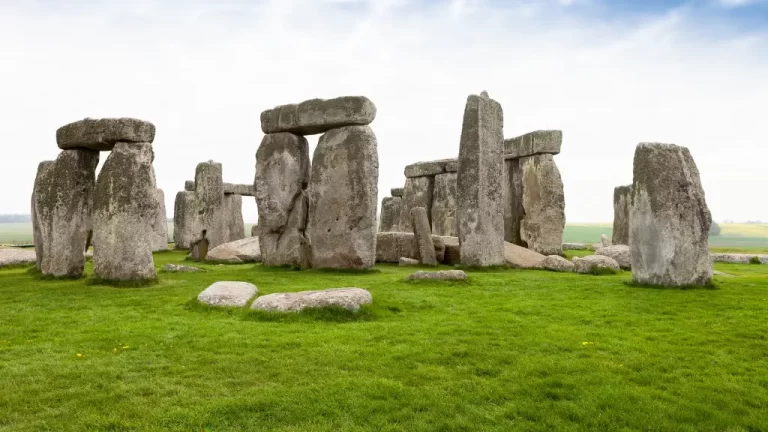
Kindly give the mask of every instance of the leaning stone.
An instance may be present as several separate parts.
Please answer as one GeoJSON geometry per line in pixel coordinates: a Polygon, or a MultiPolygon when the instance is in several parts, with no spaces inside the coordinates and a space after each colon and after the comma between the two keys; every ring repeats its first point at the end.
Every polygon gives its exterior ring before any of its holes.
{"type": "Polygon", "coordinates": [[[258,262],[262,260],[259,242],[259,237],[249,237],[247,238],[220,245],[208,251],[205,259],[209,261],[237,263],[247,263],[258,262]]]}
{"type": "Polygon", "coordinates": [[[164,193],[162,189],[158,188],[156,191],[156,205],[154,217],[151,224],[152,226],[152,252],[168,250],[168,227],[165,204],[164,197],[164,193]]]}
{"type": "Polygon", "coordinates": [[[426,210],[422,207],[416,207],[411,210],[412,225],[414,228],[414,235],[417,243],[419,254],[419,259],[422,264],[436,266],[438,263],[435,254],[434,245],[432,241],[432,237],[426,210]]]}
{"type": "Polygon", "coordinates": [[[548,270],[560,272],[571,272],[574,268],[574,264],[561,256],[557,255],[552,255],[548,256],[542,261],[541,266],[548,270]]]}
{"type": "Polygon", "coordinates": [[[508,159],[518,158],[540,154],[550,154],[554,155],[560,153],[562,141],[562,131],[558,130],[538,130],[513,138],[508,139],[504,141],[504,157],[508,159]]]}
{"type": "MultiPolygon", "coordinates": [[[[51,178],[55,171],[55,161],[43,161],[38,166],[33,188],[31,203],[31,216],[33,227],[33,241],[35,246],[36,256],[36,269],[41,270],[41,263],[45,250],[46,243],[50,243],[51,230],[50,225],[53,216],[49,212],[50,210],[43,211],[44,206],[40,200],[41,194],[47,195],[49,199],[53,197],[51,190],[54,184],[51,178]]],[[[44,207],[48,209],[50,204],[44,207]]]]}
{"type": "Polygon", "coordinates": [[[601,237],[601,243],[602,247],[607,247],[612,245],[611,241],[607,236],[606,234],[602,234],[601,237]]]}
{"type": "Polygon", "coordinates": [[[229,307],[242,307],[246,305],[250,299],[257,295],[258,291],[257,287],[250,283],[244,282],[220,281],[212,284],[198,295],[198,301],[204,304],[212,306],[229,307]]]}
{"type": "Polygon", "coordinates": [[[410,280],[431,280],[454,281],[464,281],[468,278],[465,272],[461,270],[443,270],[441,271],[430,272],[422,271],[418,271],[407,278],[410,280]]]}
{"type": "Polygon", "coordinates": [[[472,266],[488,266],[504,264],[504,226],[502,202],[502,178],[501,174],[503,167],[502,151],[503,143],[503,114],[501,105],[494,100],[484,96],[470,95],[467,100],[464,112],[459,154],[459,167],[457,177],[457,212],[462,264],[472,266]]]}
{"type": "Polygon", "coordinates": [[[606,268],[618,271],[620,270],[620,266],[614,259],[607,256],[599,255],[589,255],[581,258],[577,260],[573,260],[575,272],[584,274],[592,272],[597,269],[606,268]]]}
{"type": "Polygon", "coordinates": [[[418,260],[405,257],[400,257],[399,260],[398,265],[401,266],[416,266],[420,264],[418,260]]]}
{"type": "Polygon", "coordinates": [[[587,245],[583,243],[563,243],[562,248],[564,250],[585,250],[587,249],[587,245]]]}
{"type": "Polygon", "coordinates": [[[8,266],[25,265],[31,265],[36,263],[37,258],[34,250],[11,248],[0,248],[0,268],[8,266]]]}
{"type": "Polygon", "coordinates": [[[450,265],[458,265],[461,263],[460,250],[460,246],[458,237],[453,236],[441,236],[442,239],[445,245],[445,249],[444,258],[440,261],[445,264],[450,265]]]}
{"type": "Polygon", "coordinates": [[[328,100],[316,99],[308,100],[298,104],[283,105],[261,113],[261,123],[262,131],[266,134],[282,132],[288,132],[300,135],[310,135],[324,133],[334,129],[349,126],[362,126],[370,124],[376,117],[376,107],[369,99],[363,96],[347,96],[328,100]]]}
{"type": "Polygon", "coordinates": [[[504,242],[504,256],[506,264],[510,267],[515,268],[541,268],[543,262],[545,258],[545,256],[536,252],[508,242],[504,242]]]}
{"type": "Polygon", "coordinates": [[[382,200],[379,222],[379,232],[388,232],[399,231],[400,222],[399,224],[402,202],[402,198],[393,196],[391,197],[384,197],[382,200]]]}
{"type": "Polygon", "coordinates": [[[565,221],[565,202],[563,184],[560,174],[551,154],[541,154],[520,159],[520,163],[522,172],[524,216],[520,226],[521,238],[530,249],[545,255],[562,255],[562,244],[565,221]]]}
{"type": "Polygon", "coordinates": [[[631,201],[632,185],[614,187],[613,203],[614,207],[614,213],[612,239],[612,244],[617,245],[629,245],[630,207],[631,201]]]}
{"type": "Polygon", "coordinates": [[[174,264],[166,264],[161,270],[165,272],[198,272],[202,271],[200,268],[189,266],[174,264]]]}
{"type": "Polygon", "coordinates": [[[63,126],[56,131],[56,140],[60,149],[67,149],[82,148],[100,151],[111,151],[118,142],[129,143],[152,143],[155,136],[155,127],[151,122],[130,118],[111,118],[95,119],[87,118],[63,126]]]}
{"type": "Polygon", "coordinates": [[[405,232],[410,232],[413,230],[410,213],[411,209],[417,207],[422,207],[427,209],[428,217],[431,217],[431,209],[433,198],[434,177],[415,177],[413,178],[407,178],[406,181],[402,200],[400,218],[400,231],[405,232]]]}
{"type": "Polygon", "coordinates": [[[705,285],[712,279],[712,268],[708,246],[708,234],[711,223],[711,215],[707,205],[696,164],[687,148],[670,144],[650,143],[640,143],[636,149],[634,159],[633,182],[630,221],[630,239],[633,279],[636,283],[665,286],[705,285]]]}
{"type": "MultiPolygon", "coordinates": [[[[405,257],[415,259],[419,258],[418,246],[415,237],[414,233],[396,232],[381,232],[377,234],[376,247],[376,262],[391,263],[397,263],[400,257],[405,257]]],[[[432,235],[432,239],[435,249],[435,253],[436,259],[440,262],[444,261],[445,253],[445,244],[441,236],[432,235]]]]}
{"type": "MultiPolygon", "coordinates": [[[[121,143],[116,144],[104,164],[96,182],[93,205],[93,217],[94,273],[97,277],[108,280],[146,280],[156,278],[156,273],[152,255],[151,224],[154,219],[157,205],[157,194],[152,165],[153,153],[151,143],[121,143]]],[[[77,255],[82,259],[82,247],[77,255]]]]}
{"type": "Polygon", "coordinates": [[[432,176],[446,172],[446,165],[451,162],[455,162],[455,159],[445,159],[441,160],[419,162],[406,166],[404,172],[406,178],[426,176],[432,176]]]}
{"type": "Polygon", "coordinates": [[[251,309],[267,311],[282,312],[296,312],[311,308],[340,307],[352,311],[358,311],[362,305],[368,304],[372,304],[372,296],[367,290],[359,288],[339,288],[319,291],[308,291],[289,293],[277,293],[265,295],[260,297],[252,304],[251,309]]]}
{"type": "Polygon", "coordinates": [[[234,194],[242,196],[255,196],[254,186],[250,184],[239,184],[223,183],[223,190],[224,194],[234,194]]]}
{"type": "Polygon", "coordinates": [[[403,197],[404,192],[404,188],[392,188],[390,192],[392,197],[403,197]]]}
{"type": "Polygon", "coordinates": [[[376,136],[369,126],[348,126],[329,131],[320,138],[312,159],[311,177],[308,192],[310,209],[306,232],[311,244],[311,262],[313,268],[337,268],[370,269],[375,265],[376,252],[378,179],[379,169],[376,136]]]}
{"type": "Polygon", "coordinates": [[[456,217],[457,199],[457,173],[446,173],[435,176],[434,183],[432,208],[431,209],[431,216],[432,232],[437,235],[444,236],[458,236],[458,222],[456,217]]]}
{"type": "Polygon", "coordinates": [[[631,261],[630,251],[630,247],[626,245],[613,245],[600,248],[595,253],[595,255],[600,255],[607,256],[614,259],[619,265],[623,269],[627,270],[631,269],[632,262],[631,261]]]}

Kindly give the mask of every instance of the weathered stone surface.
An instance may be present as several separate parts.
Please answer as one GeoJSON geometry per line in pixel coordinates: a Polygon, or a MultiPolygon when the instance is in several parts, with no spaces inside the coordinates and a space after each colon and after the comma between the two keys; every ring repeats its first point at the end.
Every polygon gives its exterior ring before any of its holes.
{"type": "Polygon", "coordinates": [[[562,141],[562,131],[558,130],[538,130],[513,138],[504,140],[504,157],[508,159],[518,158],[540,154],[556,154],[560,153],[562,141]]]}
{"type": "Polygon", "coordinates": [[[379,221],[379,232],[388,232],[399,231],[400,223],[400,217],[402,202],[402,198],[393,196],[391,197],[384,197],[382,200],[381,211],[379,221]]]}
{"type": "Polygon", "coordinates": [[[44,163],[40,165],[34,188],[35,202],[33,230],[42,274],[58,277],[76,277],[83,274],[85,262],[84,251],[86,250],[92,227],[92,210],[95,182],[95,172],[99,159],[98,151],[80,149],[62,150],[53,164],[44,163]]]}
{"type": "Polygon", "coordinates": [[[611,241],[606,234],[602,234],[601,237],[601,243],[602,247],[607,247],[612,245],[611,241]]]}
{"type": "Polygon", "coordinates": [[[344,268],[369,269],[374,266],[376,255],[376,224],[379,168],[376,137],[369,126],[350,126],[331,130],[320,138],[313,157],[309,193],[309,214],[306,232],[311,244],[311,262],[313,268],[344,268]]]}
{"type": "Polygon", "coordinates": [[[256,286],[247,282],[225,281],[219,281],[211,285],[198,295],[198,301],[204,304],[212,306],[229,307],[242,307],[246,305],[250,299],[257,295],[258,291],[256,286]]]}
{"type": "Polygon", "coordinates": [[[183,265],[173,264],[166,264],[162,269],[162,271],[167,272],[198,272],[202,271],[201,269],[196,267],[183,265]]]}
{"type": "Polygon", "coordinates": [[[432,237],[426,210],[422,207],[416,207],[411,210],[412,225],[414,229],[414,233],[418,248],[419,254],[419,259],[422,264],[436,266],[438,263],[435,255],[434,244],[432,241],[432,237]]]}
{"type": "Polygon", "coordinates": [[[762,254],[739,254],[717,253],[711,253],[711,261],[714,262],[735,263],[742,264],[749,264],[751,259],[755,257],[763,264],[768,264],[768,255],[762,254]]]}
{"type": "Polygon", "coordinates": [[[403,197],[404,192],[404,188],[392,188],[390,192],[392,197],[403,197]]]}
{"type": "Polygon", "coordinates": [[[250,237],[221,245],[219,245],[207,252],[205,259],[209,261],[237,263],[243,263],[258,262],[262,260],[262,256],[260,248],[259,237],[250,237]]]}
{"type": "Polygon", "coordinates": [[[184,190],[187,191],[195,191],[195,184],[194,180],[187,180],[186,182],[185,180],[185,185],[184,190]]]}
{"type": "MultiPolygon", "coordinates": [[[[123,143],[116,144],[103,166],[97,180],[93,201],[93,221],[94,273],[97,277],[109,280],[143,280],[156,278],[156,274],[152,254],[152,226],[157,210],[157,193],[152,165],[153,153],[151,143],[123,143]]],[[[77,254],[82,258],[84,241],[77,254]]]]}
{"type": "Polygon", "coordinates": [[[265,295],[260,297],[252,304],[251,309],[280,312],[296,312],[311,308],[338,307],[353,311],[357,311],[363,305],[372,303],[372,296],[367,290],[359,288],[339,288],[316,291],[307,291],[291,293],[278,293],[265,295]]]}
{"type": "Polygon", "coordinates": [[[154,217],[151,223],[152,231],[152,252],[159,251],[168,250],[168,229],[164,193],[162,189],[158,188],[156,191],[156,207],[154,217]]]}
{"type": "Polygon", "coordinates": [[[444,159],[440,160],[419,162],[412,164],[406,166],[404,172],[406,178],[426,176],[434,176],[440,174],[445,173],[447,164],[452,162],[456,163],[456,159],[444,159]]]}
{"type": "Polygon", "coordinates": [[[456,217],[457,201],[457,173],[446,173],[435,176],[433,194],[433,199],[431,211],[432,232],[437,235],[444,236],[458,236],[458,221],[456,217]]]}
{"type": "MultiPolygon", "coordinates": [[[[398,232],[381,232],[377,234],[376,249],[376,262],[393,263],[397,263],[400,257],[405,257],[415,259],[419,258],[418,246],[415,237],[414,233],[398,232]]],[[[433,235],[432,240],[435,250],[436,259],[441,263],[445,256],[445,244],[442,237],[433,235]]]]}
{"type": "Polygon", "coordinates": [[[441,236],[442,239],[445,245],[445,249],[444,258],[440,261],[445,264],[452,265],[458,265],[461,263],[460,252],[460,245],[458,237],[446,236],[441,236]]]}
{"type": "Polygon", "coordinates": [[[615,260],[619,265],[623,269],[627,270],[631,269],[631,260],[630,247],[626,245],[614,245],[602,247],[595,252],[595,255],[600,255],[607,256],[615,260]]]}
{"type": "Polygon", "coordinates": [[[195,203],[195,196],[194,192],[186,191],[181,191],[177,193],[174,205],[174,225],[173,238],[176,249],[189,249],[195,240],[194,236],[199,230],[199,225],[195,203]]]}
{"type": "Polygon", "coordinates": [[[0,268],[8,266],[23,265],[31,265],[36,263],[37,259],[35,250],[14,248],[0,248],[0,268]]]}
{"type": "Polygon", "coordinates": [[[525,214],[520,225],[521,239],[526,243],[528,248],[545,255],[561,255],[563,235],[565,223],[565,203],[563,183],[558,169],[551,154],[541,154],[520,159],[523,187],[523,206],[525,214]]]}
{"type": "Polygon", "coordinates": [[[525,216],[525,211],[523,205],[523,173],[519,159],[508,159],[504,161],[503,180],[503,188],[502,192],[503,198],[504,228],[504,240],[519,246],[527,247],[526,243],[521,236],[521,227],[522,221],[525,216]]]}
{"type": "Polygon", "coordinates": [[[254,185],[245,184],[241,184],[223,183],[223,190],[224,194],[236,194],[242,196],[255,196],[254,185]]]}
{"type": "Polygon", "coordinates": [[[633,280],[638,283],[666,286],[705,285],[712,279],[712,269],[708,246],[708,233],[711,223],[711,215],[707,206],[697,167],[687,148],[670,144],[652,143],[640,143],[636,148],[634,160],[630,234],[633,280]]]}
{"type": "Polygon", "coordinates": [[[132,118],[109,118],[95,119],[87,118],[63,126],[56,131],[56,138],[59,148],[64,149],[84,148],[99,151],[111,151],[117,142],[130,143],[152,143],[155,136],[155,126],[149,122],[132,118]]]}
{"type": "Polygon", "coordinates": [[[258,237],[259,235],[259,228],[258,224],[254,224],[256,225],[252,225],[251,230],[251,236],[254,237],[258,237]]]}
{"type": "Polygon", "coordinates": [[[413,229],[410,214],[411,209],[417,207],[422,207],[427,209],[428,217],[431,217],[431,208],[433,200],[434,177],[415,177],[406,179],[404,191],[402,200],[400,218],[400,231],[405,232],[411,232],[413,229]]]}
{"type": "Polygon", "coordinates": [[[222,203],[221,213],[223,216],[224,225],[222,228],[223,242],[230,242],[243,239],[246,237],[244,220],[242,214],[242,195],[236,194],[225,194],[222,203]]]}
{"type": "Polygon", "coordinates": [[[194,241],[191,245],[189,256],[196,260],[205,260],[207,256],[210,247],[210,243],[207,238],[204,237],[194,241]]]}
{"type": "Polygon", "coordinates": [[[323,133],[338,128],[357,125],[362,126],[370,124],[376,117],[376,108],[372,101],[363,96],[347,96],[328,100],[316,99],[308,100],[298,104],[282,105],[261,113],[261,123],[262,131],[266,134],[282,132],[289,132],[301,135],[309,135],[323,133]]]}
{"type": "Polygon", "coordinates": [[[612,244],[617,245],[629,245],[630,207],[631,201],[632,185],[627,185],[614,188],[613,202],[614,208],[613,228],[612,237],[612,244]]]}
{"type": "Polygon", "coordinates": [[[308,268],[310,256],[309,243],[305,233],[308,205],[305,192],[310,176],[310,163],[308,142],[304,137],[289,133],[277,133],[265,135],[256,154],[256,173],[254,186],[259,219],[261,249],[265,265],[274,266],[288,265],[300,268],[308,268]]]}
{"type": "Polygon", "coordinates": [[[546,257],[543,255],[528,249],[508,242],[504,242],[504,256],[506,264],[510,267],[515,268],[541,268],[542,263],[546,257]]]}
{"type": "Polygon", "coordinates": [[[587,244],[586,247],[587,250],[595,251],[603,247],[602,243],[600,242],[597,243],[587,244]]]}
{"type": "Polygon", "coordinates": [[[504,228],[501,173],[503,168],[502,150],[503,144],[503,112],[500,104],[486,96],[470,95],[465,106],[459,152],[459,166],[457,176],[457,212],[462,264],[473,266],[488,266],[504,264],[504,228]]]}
{"type": "Polygon", "coordinates": [[[445,169],[446,172],[453,173],[458,172],[458,159],[451,159],[446,162],[445,169]]]}
{"type": "Polygon", "coordinates": [[[614,259],[607,256],[599,255],[592,255],[581,258],[575,257],[573,261],[574,267],[574,272],[583,274],[590,273],[597,269],[606,268],[619,271],[620,267],[614,259]]]}
{"type": "Polygon", "coordinates": [[[463,281],[467,279],[467,276],[465,272],[461,270],[444,270],[440,271],[430,272],[422,271],[418,271],[412,274],[407,278],[410,280],[431,280],[454,281],[463,281]]]}
{"type": "Polygon", "coordinates": [[[587,245],[583,243],[563,243],[562,248],[564,250],[585,250],[587,249],[587,245]]]}
{"type": "Polygon", "coordinates": [[[574,268],[574,264],[561,256],[557,255],[552,255],[548,256],[542,261],[541,266],[548,270],[562,272],[571,272],[574,268]]]}
{"type": "Polygon", "coordinates": [[[419,260],[403,257],[401,257],[398,262],[399,267],[400,266],[416,266],[420,264],[419,260]]]}

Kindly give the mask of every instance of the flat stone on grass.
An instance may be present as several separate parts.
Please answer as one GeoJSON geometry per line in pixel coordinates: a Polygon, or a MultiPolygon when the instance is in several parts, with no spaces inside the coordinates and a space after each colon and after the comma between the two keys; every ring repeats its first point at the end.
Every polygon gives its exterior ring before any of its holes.
{"type": "Polygon", "coordinates": [[[573,261],[574,267],[574,272],[583,274],[594,273],[598,274],[603,272],[608,273],[614,272],[617,273],[620,271],[620,267],[616,260],[607,256],[599,255],[591,255],[581,258],[575,257],[573,261]]]}
{"type": "Polygon", "coordinates": [[[4,249],[0,248],[0,268],[7,266],[12,266],[31,265],[36,263],[36,254],[34,250],[30,249],[20,249],[12,248],[4,249]]]}
{"type": "Polygon", "coordinates": [[[454,281],[464,281],[468,278],[465,272],[461,270],[444,270],[442,271],[429,272],[423,271],[418,271],[407,278],[410,280],[431,280],[454,281]]]}
{"type": "Polygon", "coordinates": [[[400,257],[399,260],[398,265],[401,266],[415,266],[419,265],[419,260],[405,257],[400,257]]]}
{"type": "Polygon", "coordinates": [[[251,305],[251,309],[272,312],[298,312],[310,308],[339,307],[352,311],[358,311],[363,304],[372,304],[372,297],[369,291],[359,288],[335,288],[337,289],[318,290],[288,293],[277,293],[265,295],[260,297],[251,305]]]}
{"type": "Polygon", "coordinates": [[[545,269],[552,271],[563,272],[571,272],[574,268],[574,264],[561,256],[557,255],[549,255],[542,261],[541,266],[545,269]]]}
{"type": "Polygon", "coordinates": [[[201,269],[196,267],[183,265],[173,264],[166,264],[161,270],[165,272],[198,272],[202,271],[201,269]]]}
{"type": "Polygon", "coordinates": [[[198,299],[201,303],[212,306],[233,307],[241,307],[246,305],[251,298],[258,294],[258,290],[256,286],[247,282],[225,281],[219,281],[211,285],[198,295],[198,299]]]}

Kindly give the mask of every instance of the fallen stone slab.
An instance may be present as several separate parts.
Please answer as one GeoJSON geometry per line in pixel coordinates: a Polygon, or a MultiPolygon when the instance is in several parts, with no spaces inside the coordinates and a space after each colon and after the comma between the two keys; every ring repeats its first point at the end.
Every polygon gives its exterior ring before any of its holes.
{"type": "Polygon", "coordinates": [[[296,104],[282,105],[262,112],[260,117],[262,131],[266,134],[282,132],[289,132],[301,135],[310,135],[324,133],[332,129],[348,126],[362,126],[369,125],[376,117],[376,106],[365,96],[346,96],[328,100],[312,99],[296,104]]]}
{"type": "MultiPolygon", "coordinates": [[[[418,247],[415,236],[412,232],[378,232],[376,238],[376,262],[389,263],[398,263],[401,257],[405,257],[413,259],[419,259],[419,254],[418,247]]],[[[438,262],[442,262],[445,254],[445,245],[441,236],[432,235],[432,239],[435,249],[435,255],[438,262]]]]}
{"type": "Polygon", "coordinates": [[[546,257],[539,253],[517,245],[508,242],[504,242],[504,256],[506,264],[510,267],[515,268],[541,268],[543,262],[546,257]]]}
{"type": "Polygon", "coordinates": [[[591,255],[581,258],[575,256],[573,260],[574,268],[574,272],[584,274],[591,273],[596,270],[604,268],[619,271],[621,266],[613,259],[607,256],[597,255],[591,255]]]}
{"type": "Polygon", "coordinates": [[[631,269],[631,265],[632,263],[630,253],[630,247],[626,245],[615,245],[598,248],[594,255],[598,255],[607,256],[615,260],[619,265],[622,269],[627,270],[631,269]]]}
{"type": "Polygon", "coordinates": [[[220,281],[212,284],[198,295],[198,301],[204,304],[212,306],[231,307],[242,307],[246,305],[250,299],[257,295],[258,291],[256,286],[248,282],[228,281],[220,281]]]}
{"type": "Polygon", "coordinates": [[[574,268],[574,264],[561,256],[557,255],[549,255],[542,261],[541,266],[545,269],[552,271],[563,272],[571,272],[574,268]]]}
{"type": "Polygon", "coordinates": [[[56,132],[57,145],[61,149],[71,149],[82,148],[100,151],[111,151],[117,142],[132,143],[153,143],[155,135],[155,126],[150,122],[133,118],[107,118],[97,119],[87,118],[60,127],[56,132]]]}
{"type": "Polygon", "coordinates": [[[164,272],[199,272],[203,270],[196,267],[183,265],[173,264],[167,264],[160,269],[164,272]]]}
{"type": "Polygon", "coordinates": [[[234,194],[244,196],[255,196],[254,186],[250,184],[241,184],[223,183],[223,190],[224,194],[234,194]]]}
{"type": "Polygon", "coordinates": [[[452,163],[457,164],[457,159],[444,159],[432,161],[423,161],[408,165],[405,167],[404,172],[406,178],[426,176],[433,176],[439,174],[445,173],[447,164],[452,163]]]}
{"type": "Polygon", "coordinates": [[[540,154],[559,154],[562,142],[562,131],[558,130],[538,130],[520,136],[504,140],[504,155],[505,159],[511,159],[518,158],[540,154]]]}
{"type": "Polygon", "coordinates": [[[8,266],[12,266],[31,265],[36,263],[36,254],[34,250],[13,248],[0,248],[0,268],[8,266]]]}
{"type": "Polygon", "coordinates": [[[404,193],[404,188],[392,188],[390,192],[392,197],[402,197],[404,193]]]}
{"type": "Polygon", "coordinates": [[[311,308],[340,307],[352,311],[358,311],[363,304],[372,304],[372,297],[369,291],[359,288],[338,288],[325,290],[297,292],[291,293],[277,293],[265,295],[260,297],[251,305],[251,309],[257,310],[281,312],[296,312],[311,308]]]}
{"type": "Polygon", "coordinates": [[[444,270],[442,271],[429,272],[423,271],[418,271],[407,278],[410,280],[431,280],[454,281],[463,281],[467,279],[467,276],[465,272],[461,270],[444,270]]]}
{"type": "Polygon", "coordinates": [[[399,260],[398,265],[401,266],[416,266],[420,264],[418,260],[410,258],[405,257],[401,257],[399,260]]]}
{"type": "Polygon", "coordinates": [[[562,248],[564,250],[585,250],[589,247],[586,244],[582,243],[563,243],[562,248]]]}
{"type": "Polygon", "coordinates": [[[749,264],[755,256],[763,264],[768,264],[768,255],[762,254],[739,254],[717,253],[711,253],[710,256],[712,262],[734,263],[739,264],[749,264]]]}
{"type": "Polygon", "coordinates": [[[205,260],[210,261],[234,263],[245,263],[260,262],[262,259],[259,241],[259,237],[249,237],[247,238],[219,245],[207,252],[205,260]]]}

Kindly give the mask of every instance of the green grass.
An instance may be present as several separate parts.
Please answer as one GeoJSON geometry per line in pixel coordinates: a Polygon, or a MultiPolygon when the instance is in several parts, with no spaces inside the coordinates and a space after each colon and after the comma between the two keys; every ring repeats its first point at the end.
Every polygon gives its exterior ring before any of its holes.
{"type": "MultiPolygon", "coordinates": [[[[202,264],[206,273],[159,273],[159,284],[141,289],[87,285],[87,279],[71,281],[38,281],[23,268],[0,271],[0,431],[447,431],[582,430],[768,431],[768,266],[719,264],[715,267],[736,277],[716,277],[716,289],[653,289],[629,286],[630,273],[596,276],[520,270],[471,271],[469,284],[406,283],[404,278],[415,270],[384,264],[371,273],[343,273],[202,264]],[[202,307],[192,299],[209,284],[221,280],[253,281],[262,293],[357,286],[371,290],[375,303],[358,314],[335,310],[284,316],[202,307]]],[[[184,263],[183,252],[156,254],[158,269],[168,262],[184,263]]]]}

